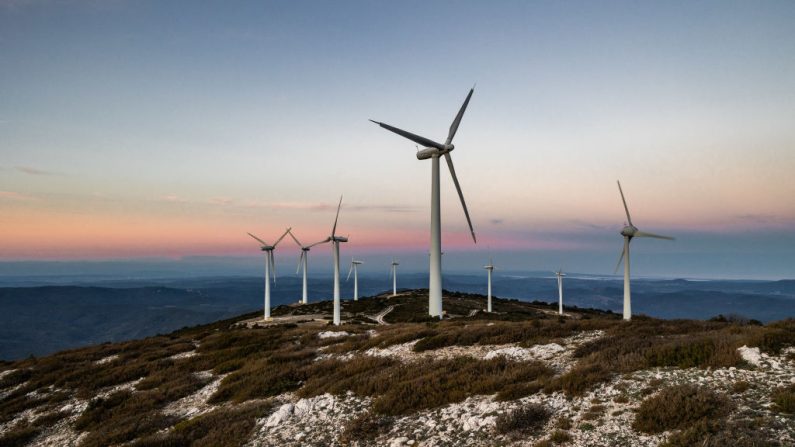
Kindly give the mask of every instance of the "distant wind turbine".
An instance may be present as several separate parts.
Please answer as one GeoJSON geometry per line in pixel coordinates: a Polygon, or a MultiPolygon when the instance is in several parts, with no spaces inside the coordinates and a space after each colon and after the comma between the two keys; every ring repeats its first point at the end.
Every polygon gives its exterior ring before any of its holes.
{"type": "Polygon", "coordinates": [[[489,260],[489,264],[483,267],[483,268],[487,270],[488,277],[487,300],[487,312],[492,313],[492,274],[494,267],[491,257],[489,260]]]}
{"type": "Polygon", "coordinates": [[[423,146],[424,148],[416,153],[418,160],[432,159],[431,212],[430,265],[429,280],[429,315],[442,318],[443,314],[442,303],[441,240],[439,157],[444,156],[461,202],[469,227],[474,242],[477,242],[461,188],[456,175],[450,153],[455,147],[452,142],[474,90],[474,86],[468,94],[458,113],[450,126],[446,142],[442,144],[429,139],[374,120],[369,120],[381,127],[423,146]]]}
{"type": "Polygon", "coordinates": [[[275,261],[273,251],[281,240],[290,232],[290,228],[288,228],[275,243],[271,245],[251,233],[246,233],[261,244],[261,251],[265,251],[265,279],[264,302],[264,319],[267,320],[271,318],[270,305],[270,280],[269,276],[271,276],[274,283],[276,278],[275,265],[275,261]]]}
{"type": "Polygon", "coordinates": [[[349,271],[346,279],[346,283],[350,279],[351,273],[353,273],[354,279],[354,292],[353,297],[354,301],[358,301],[358,271],[357,267],[364,262],[352,259],[349,271]]]}
{"type": "Polygon", "coordinates": [[[333,252],[334,284],[333,309],[333,325],[340,325],[340,276],[339,253],[339,244],[342,242],[348,242],[348,237],[336,236],[336,229],[342,201],[342,195],[341,197],[338,206],[334,224],[329,239],[332,243],[333,252]]]}
{"type": "Polygon", "coordinates": [[[556,272],[554,272],[557,278],[558,287],[559,295],[559,315],[563,315],[563,277],[567,275],[562,272],[562,267],[556,272]]]}
{"type": "Polygon", "coordinates": [[[396,275],[397,267],[399,263],[395,261],[394,257],[393,260],[391,264],[390,274],[393,284],[393,292],[392,296],[396,296],[396,275]]]}
{"type": "Polygon", "coordinates": [[[290,230],[289,233],[292,238],[301,249],[301,254],[299,258],[296,274],[298,274],[299,270],[303,267],[303,276],[302,301],[303,305],[308,303],[308,282],[307,278],[308,262],[308,253],[313,246],[329,242],[332,239],[328,238],[321,241],[304,246],[290,230]]]}
{"type": "Polygon", "coordinates": [[[617,265],[615,269],[616,273],[624,260],[624,292],[623,319],[629,321],[631,318],[631,304],[630,281],[630,243],[633,237],[643,237],[670,240],[674,240],[673,237],[659,235],[640,231],[633,225],[624,195],[619,181],[617,181],[623,204],[627,216],[628,224],[624,226],[620,234],[624,237],[624,245],[617,265]]]}

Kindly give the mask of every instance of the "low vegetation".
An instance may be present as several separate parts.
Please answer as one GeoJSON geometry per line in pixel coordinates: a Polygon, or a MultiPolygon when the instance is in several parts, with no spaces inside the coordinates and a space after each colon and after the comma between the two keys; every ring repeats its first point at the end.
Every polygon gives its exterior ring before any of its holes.
{"type": "MultiPolygon", "coordinates": [[[[758,346],[765,354],[780,354],[785,347],[795,345],[795,319],[765,325],[735,317],[721,317],[711,321],[661,320],[639,317],[625,323],[612,313],[578,310],[572,318],[558,318],[548,304],[495,300],[495,314],[467,314],[486,305],[482,296],[460,294],[445,299],[446,310],[457,317],[440,321],[424,317],[428,297],[413,291],[396,301],[383,298],[346,302],[345,312],[359,312],[353,322],[339,327],[291,324],[249,328],[238,324],[242,319],[256,317],[260,313],[141,340],[66,351],[46,357],[1,364],[6,373],[0,380],[0,423],[8,423],[25,410],[36,409],[37,419],[13,424],[0,439],[0,445],[24,445],[67,416],[59,410],[73,398],[90,401],[88,407],[72,424],[73,429],[87,433],[81,442],[85,447],[124,444],[140,447],[239,445],[251,436],[257,421],[271,410],[273,397],[291,391],[299,397],[314,397],[325,393],[371,397],[371,407],[364,414],[347,422],[337,440],[342,444],[374,440],[390,430],[396,417],[460,402],[473,395],[495,395],[497,401],[511,401],[541,392],[581,396],[618,375],[657,367],[690,368],[749,367],[737,353],[738,346],[758,346]],[[468,357],[442,358],[418,356],[414,362],[365,355],[365,351],[413,342],[416,354],[456,346],[517,344],[524,347],[555,342],[588,331],[602,331],[604,335],[575,349],[573,367],[562,375],[541,362],[508,360],[502,356],[487,360],[468,357]],[[211,381],[207,372],[226,375],[208,403],[219,406],[208,413],[187,420],[163,415],[165,406],[199,390],[211,381]],[[394,305],[386,327],[363,324],[387,305],[394,305]],[[318,338],[319,330],[346,331],[346,337],[318,338]]],[[[620,404],[648,395],[637,410],[632,428],[645,434],[674,430],[666,442],[668,446],[706,445],[776,445],[747,443],[767,439],[757,420],[731,420],[732,401],[720,393],[689,385],[667,387],[652,380],[641,392],[623,390],[613,401],[620,404]]],[[[592,431],[609,415],[603,402],[582,403],[582,417],[558,419],[543,441],[550,445],[566,444],[577,430],[592,431]]],[[[553,415],[547,407],[528,405],[498,417],[496,431],[511,436],[537,434],[553,415]]],[[[795,385],[775,390],[771,396],[777,411],[795,414],[795,385]]],[[[279,307],[273,315],[295,312],[308,315],[324,310],[328,303],[297,307],[279,307]]],[[[740,380],[722,388],[736,399],[756,385],[740,380]]]]}
{"type": "Polygon", "coordinates": [[[795,384],[786,387],[780,388],[773,392],[772,399],[779,411],[786,413],[795,413],[795,384]]]}
{"type": "Polygon", "coordinates": [[[388,433],[392,426],[393,422],[392,417],[378,415],[367,412],[359,416],[352,419],[346,423],[342,432],[337,440],[344,446],[352,445],[357,442],[362,442],[367,443],[371,442],[381,435],[388,433]]]}
{"type": "Polygon", "coordinates": [[[654,396],[644,400],[638,409],[633,424],[633,428],[638,431],[648,433],[659,433],[667,430],[680,429],[687,429],[701,421],[715,420],[726,416],[732,409],[731,401],[725,396],[705,388],[692,385],[676,385],[664,389],[654,396]]]}
{"type": "Polygon", "coordinates": [[[499,416],[496,421],[496,429],[499,433],[515,435],[517,436],[535,433],[545,426],[547,422],[552,415],[552,411],[544,406],[539,404],[528,404],[524,406],[505,414],[499,416]]]}
{"type": "Polygon", "coordinates": [[[250,437],[256,425],[256,418],[266,414],[272,406],[271,402],[263,401],[249,403],[233,408],[222,408],[177,424],[167,432],[144,437],[131,445],[135,447],[233,447],[243,445],[250,437]]]}

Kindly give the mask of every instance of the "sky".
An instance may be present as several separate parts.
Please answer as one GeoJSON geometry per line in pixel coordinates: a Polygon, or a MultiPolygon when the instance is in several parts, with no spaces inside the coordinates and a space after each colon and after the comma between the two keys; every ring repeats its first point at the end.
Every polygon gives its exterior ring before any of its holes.
{"type": "MultiPolygon", "coordinates": [[[[340,195],[345,195],[338,230],[351,238],[341,254],[382,259],[400,255],[421,271],[429,241],[430,161],[416,160],[414,144],[367,121],[372,118],[441,141],[470,87],[477,85],[451,152],[479,241],[473,244],[449,172],[442,166],[442,225],[446,267],[478,266],[490,256],[507,268],[541,270],[560,267],[590,273],[612,273],[622,245],[620,230],[626,220],[615,180],[621,180],[635,225],[642,230],[676,236],[677,241],[633,240],[633,269],[644,276],[795,278],[795,3],[788,1],[559,2],[555,1],[259,2],[0,0],[0,262],[257,256],[258,248],[246,231],[272,242],[289,226],[304,243],[328,237],[340,195]]],[[[321,258],[329,254],[326,246],[316,249],[321,258]]],[[[298,256],[293,244],[285,257],[298,256]]]]}

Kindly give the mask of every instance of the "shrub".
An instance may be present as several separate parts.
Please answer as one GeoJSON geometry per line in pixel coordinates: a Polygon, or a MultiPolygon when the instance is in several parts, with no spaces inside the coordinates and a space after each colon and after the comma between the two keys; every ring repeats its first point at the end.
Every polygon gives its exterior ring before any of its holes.
{"type": "Polygon", "coordinates": [[[255,427],[257,418],[267,413],[272,407],[271,402],[257,402],[244,404],[238,407],[217,409],[211,412],[177,424],[169,433],[148,436],[132,444],[133,447],[233,447],[245,444],[250,437],[255,427]]]}
{"type": "Polygon", "coordinates": [[[727,446],[738,447],[778,447],[782,446],[777,440],[771,439],[769,435],[756,424],[748,420],[727,422],[725,418],[719,418],[714,420],[702,419],[687,429],[673,433],[660,447],[689,447],[693,446],[706,447],[723,447],[727,446]]]}
{"type": "Polygon", "coordinates": [[[8,447],[20,447],[26,445],[37,436],[41,431],[39,428],[23,422],[12,427],[0,436],[0,445],[8,447]]]}
{"type": "Polygon", "coordinates": [[[393,421],[391,417],[377,416],[368,412],[353,419],[346,423],[338,440],[343,445],[349,445],[355,441],[366,441],[370,442],[376,439],[380,435],[388,433],[392,426],[393,421]]]}
{"type": "Polygon", "coordinates": [[[748,390],[751,386],[749,382],[744,380],[739,380],[741,381],[734,382],[731,389],[732,393],[739,394],[743,393],[748,390]]]}
{"type": "Polygon", "coordinates": [[[497,401],[507,401],[514,400],[534,394],[543,389],[544,386],[541,382],[537,381],[514,383],[507,385],[498,392],[496,398],[497,401]]]}
{"type": "Polygon", "coordinates": [[[497,417],[495,429],[500,433],[525,434],[530,434],[535,432],[543,427],[552,415],[552,411],[542,405],[532,403],[497,417]]]}
{"type": "Polygon", "coordinates": [[[589,363],[581,364],[579,363],[568,372],[552,381],[545,387],[545,391],[554,391],[559,389],[569,396],[575,396],[584,394],[588,389],[597,384],[608,380],[613,376],[613,372],[600,363],[589,363]]]}
{"type": "Polygon", "coordinates": [[[555,430],[550,437],[550,440],[557,444],[562,444],[567,442],[571,440],[571,436],[568,432],[560,430],[555,430]]]}
{"type": "Polygon", "coordinates": [[[555,428],[562,430],[568,430],[572,427],[571,420],[567,417],[561,417],[561,418],[557,420],[555,424],[555,428]]]}
{"type": "Polygon", "coordinates": [[[666,430],[687,428],[700,420],[721,417],[729,413],[732,407],[730,402],[727,398],[708,389],[690,385],[677,385],[664,389],[658,394],[643,401],[637,411],[633,426],[635,430],[647,433],[659,433],[666,430]]]}
{"type": "Polygon", "coordinates": [[[795,413],[795,385],[790,385],[790,387],[780,388],[774,391],[771,397],[776,406],[779,411],[787,413],[795,413]]]}

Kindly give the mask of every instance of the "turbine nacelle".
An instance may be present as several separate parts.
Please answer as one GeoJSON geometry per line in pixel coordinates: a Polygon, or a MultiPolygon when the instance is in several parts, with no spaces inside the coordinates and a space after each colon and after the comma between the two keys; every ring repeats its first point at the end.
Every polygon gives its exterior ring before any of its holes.
{"type": "Polygon", "coordinates": [[[632,225],[626,225],[622,230],[620,234],[625,237],[627,237],[631,238],[635,236],[638,231],[638,228],[632,225]]]}
{"type": "Polygon", "coordinates": [[[450,145],[445,145],[443,149],[439,149],[434,147],[427,147],[417,152],[416,156],[418,160],[422,160],[429,159],[435,156],[438,157],[450,152],[455,148],[453,144],[448,144],[450,145]]]}
{"type": "Polygon", "coordinates": [[[334,236],[330,238],[331,241],[338,242],[348,242],[348,238],[346,237],[338,236],[334,236]]]}

